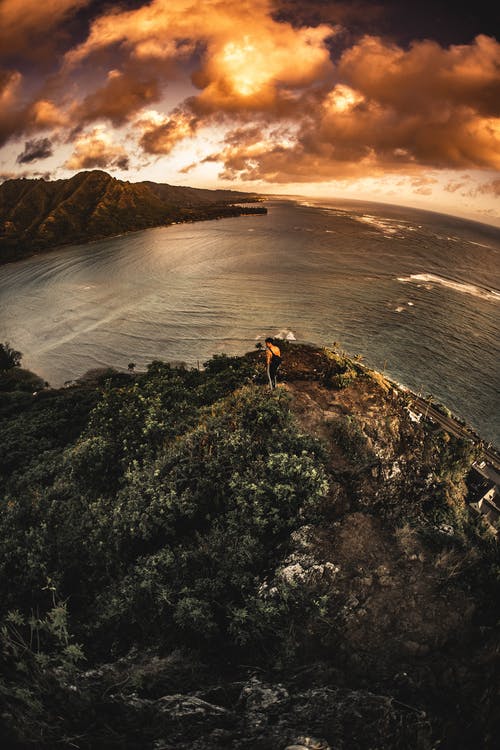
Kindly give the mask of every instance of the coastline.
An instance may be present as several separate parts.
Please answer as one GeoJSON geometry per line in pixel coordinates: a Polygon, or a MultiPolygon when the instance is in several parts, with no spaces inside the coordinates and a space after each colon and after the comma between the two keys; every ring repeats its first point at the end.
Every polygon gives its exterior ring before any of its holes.
{"type": "MultiPolygon", "coordinates": [[[[435,399],[433,395],[423,396],[417,393],[402,383],[358,360],[356,354],[352,354],[343,350],[333,352],[345,359],[354,369],[358,369],[367,377],[371,377],[384,382],[401,398],[407,400],[407,407],[412,414],[421,415],[413,421],[418,421],[422,418],[438,425],[448,433],[471,442],[489,455],[489,460],[500,473],[500,447],[483,437],[473,425],[469,424],[465,418],[455,413],[445,404],[435,399]]],[[[61,390],[83,386],[107,373],[118,376],[128,375],[131,379],[146,374],[147,370],[138,370],[132,371],[112,365],[108,365],[86,371],[80,376],[66,381],[62,386],[53,387],[48,383],[48,390],[61,390]]],[[[281,345],[285,345],[293,350],[294,346],[299,351],[304,347],[316,350],[321,350],[326,348],[314,343],[301,341],[289,342],[282,341],[281,345]]],[[[174,369],[200,370],[200,366],[175,360],[163,363],[174,369]]],[[[259,351],[249,351],[239,355],[235,355],[235,359],[248,359],[252,360],[259,356],[259,351]]]]}
{"type": "MultiPolygon", "coordinates": [[[[197,223],[205,221],[212,221],[224,219],[237,218],[250,215],[265,215],[268,211],[266,207],[256,206],[252,208],[248,206],[240,206],[237,204],[229,204],[223,208],[229,209],[233,209],[234,213],[228,210],[228,213],[218,213],[211,216],[206,216],[199,218],[177,218],[167,223],[154,224],[150,226],[126,230],[116,234],[106,234],[98,237],[94,237],[87,239],[80,239],[76,238],[71,241],[45,247],[38,247],[24,253],[19,257],[6,259],[0,256],[0,267],[43,255],[68,247],[76,245],[90,245],[94,243],[125,236],[152,229],[163,228],[180,224],[197,223]]],[[[264,198],[260,200],[249,200],[248,203],[257,203],[264,202],[264,198]]]]}
{"type": "MultiPolygon", "coordinates": [[[[184,338],[174,324],[179,319],[189,325],[189,335],[196,339],[200,323],[209,327],[202,357],[208,358],[215,351],[243,352],[248,329],[249,349],[255,334],[267,329],[260,305],[256,304],[257,322],[251,319],[230,286],[225,289],[222,275],[213,283],[224,306],[210,307],[211,292],[197,286],[197,278],[209,272],[211,257],[224,258],[234,248],[228,268],[239,270],[241,247],[258,248],[263,256],[248,260],[253,270],[259,272],[259,264],[273,265],[267,228],[291,226],[296,209],[272,204],[264,222],[245,221],[237,223],[179,225],[169,232],[159,228],[152,234],[122,233],[120,239],[101,240],[97,245],[64,248],[47,255],[40,252],[24,263],[6,267],[2,275],[2,313],[4,337],[16,344],[21,351],[37,353],[30,365],[35,372],[43,371],[47,380],[60,386],[65,379],[79,377],[88,366],[76,347],[66,346],[65,335],[85,344],[85,352],[93,354],[93,332],[86,332],[86,324],[66,293],[75,288],[78,304],[90,316],[91,328],[102,318],[100,325],[106,346],[95,359],[96,364],[107,363],[126,367],[122,352],[135,352],[129,357],[141,367],[157,352],[175,359],[190,358],[178,340],[184,338]],[[148,305],[149,320],[144,311],[145,303],[135,285],[136,245],[143,247],[153,271],[148,288],[154,291],[154,304],[148,305]],[[100,309],[103,293],[99,289],[112,281],[107,269],[120,270],[120,283],[126,271],[125,260],[130,265],[130,293],[122,300],[118,285],[110,311],[112,326],[103,325],[108,312],[107,303],[100,309]],[[175,262],[190,265],[194,256],[189,246],[197,243],[204,265],[187,279],[167,274],[172,262],[169,249],[178,248],[175,262]],[[229,344],[225,342],[228,312],[235,317],[237,331],[229,344]],[[196,309],[183,309],[183,295],[187,289],[190,299],[202,300],[196,309]],[[160,305],[161,300],[171,299],[172,287],[176,292],[174,316],[170,304],[160,305]],[[67,265],[69,255],[79,260],[63,275],[58,271],[67,265]],[[61,340],[51,325],[51,319],[61,320],[61,340]],[[130,323],[122,324],[123,309],[133,314],[130,323]],[[147,330],[148,344],[133,341],[147,330]],[[206,250],[204,246],[214,235],[218,238],[212,249],[206,250]],[[38,292],[35,298],[22,300],[33,288],[38,292]],[[42,270],[47,273],[48,284],[39,276],[42,270]],[[58,302],[52,305],[52,285],[58,302]],[[55,354],[44,353],[47,345],[55,354]],[[128,245],[131,250],[122,252],[121,248],[128,245]],[[156,251],[156,243],[166,250],[156,251]],[[219,237],[225,251],[219,250],[219,237]],[[37,304],[37,298],[43,299],[44,305],[37,304]],[[22,330],[25,318],[29,325],[22,330]],[[162,337],[169,339],[164,347],[162,337]]],[[[325,341],[341,340],[347,351],[363,353],[369,366],[385,372],[417,393],[431,393],[469,423],[483,437],[499,445],[498,426],[493,417],[499,397],[494,391],[494,378],[487,375],[496,371],[493,354],[497,347],[489,333],[497,311],[490,301],[483,303],[470,296],[458,295],[457,289],[398,284],[396,277],[434,270],[431,247],[424,253],[429,263],[399,269],[389,278],[391,267],[381,286],[376,274],[365,284],[370,295],[364,303],[355,265],[357,258],[347,261],[352,267],[352,291],[339,298],[339,311],[320,317],[323,302],[314,302],[314,283],[305,290],[307,302],[314,304],[314,326],[302,326],[299,317],[280,317],[275,334],[283,321],[296,327],[302,340],[325,341]],[[439,311],[450,306],[455,311],[464,309],[465,330],[455,330],[457,339],[447,337],[454,345],[440,344],[439,311]],[[424,344],[430,360],[412,366],[424,344]],[[363,304],[359,319],[355,313],[353,299],[363,304]],[[421,341],[411,337],[416,330],[429,337],[421,341]],[[480,328],[477,319],[484,315],[487,326],[480,328]],[[376,312],[375,321],[365,316],[372,309],[376,312]],[[461,368],[454,370],[454,361],[459,361],[461,368]],[[416,304],[406,308],[407,299],[416,304]],[[396,306],[405,308],[399,316],[396,306]]],[[[289,235],[296,251],[292,261],[299,263],[308,245],[316,243],[316,235],[297,234],[293,225],[289,235]]],[[[317,233],[326,248],[320,261],[334,257],[344,240],[317,233]]],[[[296,306],[293,287],[284,285],[278,292],[285,305],[289,297],[296,306]]],[[[244,275],[242,279],[250,301],[253,279],[244,275]]],[[[286,232],[283,259],[287,268],[288,236],[286,232]]],[[[488,251],[468,246],[472,257],[488,251]]],[[[306,213],[302,223],[316,221],[314,213],[306,213]]],[[[386,252],[385,240],[379,238],[380,253],[386,252]]],[[[310,272],[312,282],[321,277],[315,270],[310,272]]],[[[473,275],[471,279],[478,286],[484,279],[473,275]]],[[[336,218],[324,226],[335,228],[336,218]]],[[[395,256],[400,246],[391,242],[395,256]]],[[[444,323],[447,332],[457,326],[444,323]]],[[[265,285],[257,288],[267,294],[265,285]]],[[[331,280],[336,283],[335,269],[331,280]]]]}

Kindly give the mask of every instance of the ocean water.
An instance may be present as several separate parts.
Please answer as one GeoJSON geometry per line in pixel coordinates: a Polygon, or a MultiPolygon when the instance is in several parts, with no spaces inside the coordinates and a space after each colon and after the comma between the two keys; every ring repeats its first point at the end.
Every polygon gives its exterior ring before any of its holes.
{"type": "Polygon", "coordinates": [[[268,203],[268,214],[158,228],[85,245],[73,246],[0,267],[0,338],[23,352],[23,363],[57,387],[92,368],[110,365],[125,369],[130,361],[140,369],[153,359],[200,364],[215,353],[239,354],[251,349],[268,334],[327,345],[337,342],[351,354],[363,354],[366,363],[416,391],[432,395],[473,426],[486,439],[500,445],[499,409],[500,315],[500,229],[430,212],[371,203],[275,200],[268,203]]]}

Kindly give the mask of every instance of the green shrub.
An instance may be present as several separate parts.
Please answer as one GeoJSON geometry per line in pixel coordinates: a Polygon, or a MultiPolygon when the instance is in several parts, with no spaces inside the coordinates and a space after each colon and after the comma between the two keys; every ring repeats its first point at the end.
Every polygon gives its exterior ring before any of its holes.
{"type": "Polygon", "coordinates": [[[238,639],[231,613],[254,594],[255,582],[272,569],[287,543],[290,531],[306,517],[314,514],[316,505],[327,493],[328,485],[321,461],[321,449],[314,441],[295,432],[284,398],[270,398],[267,393],[254,388],[245,388],[201,414],[198,426],[164,449],[156,460],[127,473],[126,483],[118,493],[113,513],[113,527],[108,538],[122,563],[128,562],[125,573],[118,581],[114,579],[98,597],[96,607],[102,618],[100,626],[143,633],[148,631],[168,640],[182,621],[185,627],[175,638],[189,638],[191,634],[207,639],[230,632],[238,639]]]}
{"type": "Polygon", "coordinates": [[[58,743],[64,734],[71,693],[69,687],[75,676],[77,664],[84,658],[81,647],[73,641],[68,631],[68,618],[66,604],[53,602],[53,606],[44,617],[22,615],[17,611],[9,612],[0,623],[0,710],[2,718],[0,725],[0,740],[4,747],[31,746],[37,747],[58,743]]]}
{"type": "Polygon", "coordinates": [[[0,392],[14,392],[19,391],[31,394],[40,390],[46,387],[46,383],[42,378],[28,370],[18,367],[7,370],[0,374],[0,392]]]}
{"type": "Polygon", "coordinates": [[[19,366],[22,358],[22,354],[20,352],[13,349],[8,342],[4,343],[0,343],[0,372],[3,372],[19,366]]]}
{"type": "Polygon", "coordinates": [[[325,386],[330,388],[334,388],[339,390],[348,387],[354,380],[357,376],[358,372],[353,361],[346,356],[344,352],[337,352],[326,348],[322,350],[326,358],[327,362],[322,379],[325,386]]]}
{"type": "MultiPolygon", "coordinates": [[[[126,386],[105,386],[82,434],[63,451],[53,448],[51,461],[32,465],[25,482],[19,477],[13,484],[8,506],[0,510],[0,536],[4,541],[0,556],[0,570],[3,574],[3,606],[47,606],[37,593],[47,576],[51,576],[64,596],[71,596],[70,603],[80,637],[107,647],[125,648],[135,641],[213,643],[230,636],[234,644],[252,639],[247,622],[241,624],[241,634],[232,613],[254,602],[256,582],[269,573],[286,548],[291,530],[313,514],[328,490],[323,450],[314,439],[297,432],[289,411],[286,393],[274,394],[251,385],[232,392],[233,381],[248,378],[253,368],[232,358],[218,357],[202,372],[177,369],[153,362],[148,371],[126,386]],[[212,403],[212,397],[228,389],[231,394],[212,403]]],[[[252,637],[258,641],[258,628],[252,637]]]]}
{"type": "Polygon", "coordinates": [[[337,419],[331,423],[331,432],[332,438],[344,453],[351,463],[356,464],[358,469],[362,470],[368,465],[374,464],[377,460],[370,445],[369,441],[362,428],[358,420],[352,416],[348,415],[337,419]]]}

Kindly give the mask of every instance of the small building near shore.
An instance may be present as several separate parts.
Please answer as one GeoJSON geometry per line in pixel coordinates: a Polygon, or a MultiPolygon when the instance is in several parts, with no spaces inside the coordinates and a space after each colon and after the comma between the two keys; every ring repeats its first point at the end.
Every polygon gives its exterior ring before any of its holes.
{"type": "Polygon", "coordinates": [[[486,517],[489,522],[497,529],[500,527],[500,497],[497,486],[494,482],[474,468],[472,468],[466,480],[468,491],[467,500],[470,506],[486,517]]]}

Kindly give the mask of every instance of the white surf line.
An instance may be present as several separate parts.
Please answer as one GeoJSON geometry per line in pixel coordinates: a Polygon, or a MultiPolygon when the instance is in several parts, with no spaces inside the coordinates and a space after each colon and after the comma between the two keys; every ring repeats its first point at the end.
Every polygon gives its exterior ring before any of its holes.
{"type": "Polygon", "coordinates": [[[471,284],[459,282],[444,278],[434,274],[423,273],[421,274],[415,274],[405,277],[398,277],[398,281],[405,282],[417,282],[431,284],[437,284],[454,290],[458,292],[467,294],[491,301],[500,301],[500,292],[495,290],[487,289],[471,284]]]}

